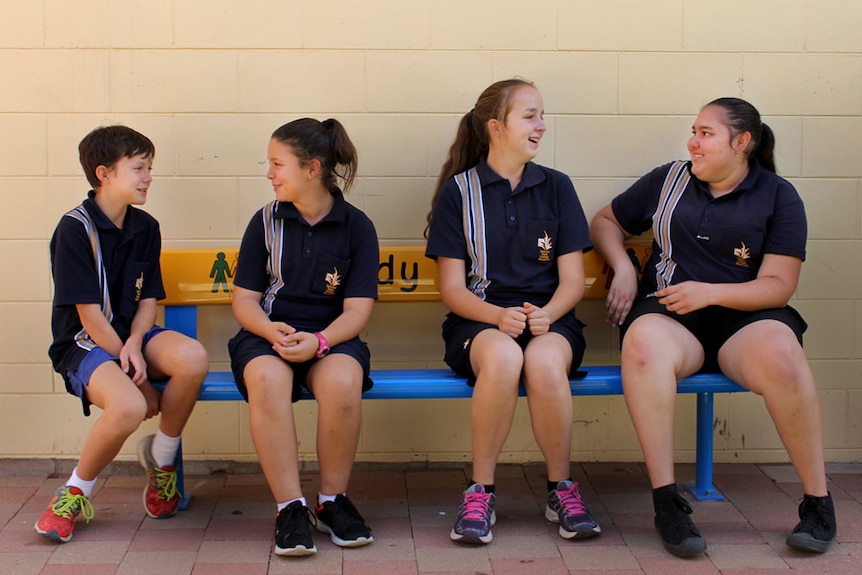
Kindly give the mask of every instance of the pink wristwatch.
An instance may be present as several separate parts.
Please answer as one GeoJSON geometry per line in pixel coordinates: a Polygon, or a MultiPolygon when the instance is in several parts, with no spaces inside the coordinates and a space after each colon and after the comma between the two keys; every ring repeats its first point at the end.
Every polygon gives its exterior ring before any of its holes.
{"type": "Polygon", "coordinates": [[[319,342],[319,346],[315,354],[315,357],[322,358],[328,354],[331,349],[327,340],[323,334],[319,332],[314,333],[319,342]]]}

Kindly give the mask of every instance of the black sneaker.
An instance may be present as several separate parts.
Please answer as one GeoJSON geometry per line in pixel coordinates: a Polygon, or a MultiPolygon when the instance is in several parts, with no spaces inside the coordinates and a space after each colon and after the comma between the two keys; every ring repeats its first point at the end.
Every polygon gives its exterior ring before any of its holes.
{"type": "Polygon", "coordinates": [[[285,556],[302,556],[314,554],[317,550],[313,542],[309,525],[315,520],[311,511],[299,501],[294,501],[278,513],[276,521],[275,540],[275,554],[285,556]]]}
{"type": "Polygon", "coordinates": [[[831,493],[824,497],[816,497],[806,494],[799,506],[800,521],[786,540],[787,545],[796,549],[812,552],[822,553],[826,551],[837,534],[837,526],[831,493]]]}
{"type": "Polygon", "coordinates": [[[675,490],[671,491],[653,494],[656,514],[655,519],[655,525],[661,536],[665,549],[674,556],[686,558],[705,553],[707,546],[705,541],[689,516],[692,512],[692,509],[687,501],[675,490]]]}
{"type": "Polygon", "coordinates": [[[334,501],[326,502],[317,506],[316,510],[317,520],[316,527],[318,531],[329,533],[333,543],[342,547],[359,547],[373,542],[373,536],[370,528],[351,501],[344,494],[339,494],[334,501]]]}

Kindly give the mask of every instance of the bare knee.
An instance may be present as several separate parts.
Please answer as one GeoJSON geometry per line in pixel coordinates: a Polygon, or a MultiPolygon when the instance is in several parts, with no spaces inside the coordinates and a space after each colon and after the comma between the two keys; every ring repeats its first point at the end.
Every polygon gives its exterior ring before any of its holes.
{"type": "Polygon", "coordinates": [[[175,350],[175,356],[174,365],[171,366],[171,377],[179,377],[193,381],[203,381],[209,370],[209,357],[207,352],[201,343],[196,340],[190,338],[175,350]]]}
{"type": "Polygon", "coordinates": [[[105,406],[103,416],[109,418],[112,423],[112,427],[117,431],[129,435],[134,432],[145,419],[147,415],[147,404],[144,396],[140,393],[128,393],[119,398],[115,398],[105,406]]]}

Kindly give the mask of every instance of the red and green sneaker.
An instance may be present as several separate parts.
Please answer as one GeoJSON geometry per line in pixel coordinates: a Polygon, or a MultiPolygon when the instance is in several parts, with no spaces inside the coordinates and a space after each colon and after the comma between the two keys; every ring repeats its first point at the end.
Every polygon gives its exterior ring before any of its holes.
{"type": "Polygon", "coordinates": [[[177,486],[177,466],[158,467],[152,455],[151,447],[154,435],[151,435],[143,438],[139,444],[139,462],[148,472],[148,484],[144,491],[143,498],[144,506],[148,516],[157,519],[167,518],[176,514],[181,498],[177,486]]]}
{"type": "Polygon", "coordinates": [[[88,523],[94,516],[94,509],[90,501],[78,487],[62,486],[56,490],[54,496],[48,506],[35,525],[36,532],[52,540],[65,543],[71,539],[74,531],[76,516],[80,513],[88,523]]]}

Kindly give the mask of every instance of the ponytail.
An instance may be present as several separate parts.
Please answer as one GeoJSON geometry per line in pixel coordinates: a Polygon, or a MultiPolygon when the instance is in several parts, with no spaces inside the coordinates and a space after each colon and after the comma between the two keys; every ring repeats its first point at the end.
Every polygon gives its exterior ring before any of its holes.
{"type": "Polygon", "coordinates": [[[760,114],[752,104],[740,98],[726,97],[714,100],[705,106],[718,106],[724,111],[725,123],[730,130],[731,140],[741,133],[750,132],[752,140],[746,152],[750,163],[756,160],[766,169],[772,172],[776,172],[776,168],[774,155],[775,141],[774,133],[770,127],[762,122],[760,114]]]}
{"type": "Polygon", "coordinates": [[[773,131],[767,124],[762,123],[760,139],[756,144],[751,154],[763,167],[774,173],[776,172],[775,157],[774,159],[775,137],[773,131]]]}
{"type": "Polygon", "coordinates": [[[440,191],[446,182],[454,176],[467,170],[478,164],[489,153],[490,139],[488,132],[488,122],[493,119],[504,121],[511,109],[513,93],[522,86],[533,86],[532,82],[519,78],[516,78],[497,82],[485,89],[479,97],[474,108],[462,117],[458,125],[455,138],[448,152],[448,156],[439,173],[431,203],[431,208],[426,217],[426,238],[440,191]]]}
{"type": "Polygon", "coordinates": [[[344,127],[338,120],[331,118],[322,122],[311,118],[302,118],[285,124],[274,131],[271,137],[289,146],[303,165],[316,158],[321,164],[321,182],[329,192],[334,194],[340,191],[347,193],[353,185],[358,167],[358,154],[344,127]],[[339,179],[343,185],[339,188],[339,179]]]}

